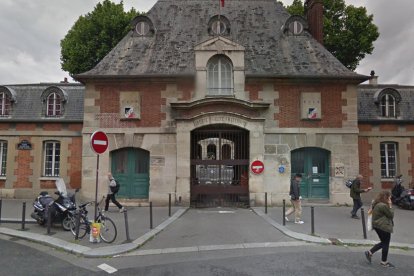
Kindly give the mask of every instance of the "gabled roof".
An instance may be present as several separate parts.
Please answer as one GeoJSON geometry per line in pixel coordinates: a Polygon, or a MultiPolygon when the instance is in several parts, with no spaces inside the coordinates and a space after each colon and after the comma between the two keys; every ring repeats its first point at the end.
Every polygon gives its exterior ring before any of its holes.
{"type": "Polygon", "coordinates": [[[0,123],[5,122],[83,122],[84,104],[84,93],[85,89],[83,85],[71,83],[42,83],[38,84],[25,84],[0,86],[0,92],[13,91],[15,97],[12,105],[10,117],[0,117],[0,123]],[[66,97],[66,101],[64,103],[64,112],[63,116],[54,118],[46,117],[44,107],[45,103],[42,98],[45,91],[53,90],[54,89],[62,93],[66,97]]]}
{"type": "MultiPolygon", "coordinates": [[[[101,62],[92,70],[76,76],[80,80],[90,78],[113,77],[170,76],[195,75],[195,46],[214,37],[209,34],[208,25],[211,18],[219,14],[219,1],[201,0],[159,0],[146,15],[152,22],[155,31],[154,35],[139,37],[131,30],[101,62]]],[[[340,78],[355,79],[368,79],[364,76],[359,75],[347,69],[307,32],[297,36],[285,34],[282,27],[290,16],[284,7],[275,0],[233,0],[225,2],[225,7],[221,9],[221,15],[227,18],[230,23],[230,34],[225,37],[245,48],[245,67],[247,76],[294,77],[340,78]]]]}
{"type": "Polygon", "coordinates": [[[414,86],[405,86],[392,84],[388,85],[384,84],[378,85],[371,85],[366,84],[358,86],[358,122],[391,122],[396,123],[409,121],[414,122],[414,109],[412,108],[414,104],[414,86]],[[381,116],[378,97],[386,93],[392,93],[397,101],[398,118],[389,118],[381,116]]]}

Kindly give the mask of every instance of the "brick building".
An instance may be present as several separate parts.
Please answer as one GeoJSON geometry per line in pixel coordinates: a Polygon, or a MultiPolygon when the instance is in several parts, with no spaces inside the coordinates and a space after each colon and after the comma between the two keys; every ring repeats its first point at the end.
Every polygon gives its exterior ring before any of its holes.
{"type": "Polygon", "coordinates": [[[1,166],[0,181],[0,192],[2,197],[32,198],[42,190],[49,189],[55,189],[55,180],[58,176],[63,178],[70,188],[76,188],[81,187],[82,132],[83,116],[83,105],[84,89],[82,85],[62,83],[52,84],[13,85],[0,86],[0,162],[1,166]]]}
{"type": "Polygon", "coordinates": [[[298,172],[303,173],[302,193],[304,197],[335,203],[349,202],[348,190],[343,185],[344,177],[355,176],[359,169],[355,158],[358,154],[357,85],[369,78],[348,70],[313,37],[309,30],[321,41],[322,21],[317,19],[323,8],[320,1],[307,1],[309,23],[301,17],[289,15],[281,4],[273,0],[245,1],[240,0],[228,1],[221,8],[218,1],[185,0],[181,1],[158,1],[146,15],[136,17],[131,25],[131,30],[107,56],[92,70],[76,76],[85,86],[85,108],[83,131],[83,195],[92,197],[94,192],[96,157],[89,148],[89,135],[98,128],[107,132],[110,140],[110,151],[101,156],[102,164],[100,190],[104,189],[105,169],[111,170],[123,185],[120,196],[163,204],[167,202],[169,193],[185,203],[209,204],[238,203],[263,204],[266,192],[271,205],[287,197],[291,175],[298,172]],[[259,161],[256,170],[264,164],[264,171],[260,173],[250,166],[255,161],[259,161]]]}

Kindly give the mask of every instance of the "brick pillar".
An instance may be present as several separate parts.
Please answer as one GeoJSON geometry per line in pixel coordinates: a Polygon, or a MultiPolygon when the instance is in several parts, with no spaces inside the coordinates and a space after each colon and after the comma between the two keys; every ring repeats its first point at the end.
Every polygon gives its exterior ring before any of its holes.
{"type": "Polygon", "coordinates": [[[309,26],[309,28],[310,32],[315,39],[321,44],[323,44],[323,0],[306,0],[305,3],[305,13],[309,26]]]}

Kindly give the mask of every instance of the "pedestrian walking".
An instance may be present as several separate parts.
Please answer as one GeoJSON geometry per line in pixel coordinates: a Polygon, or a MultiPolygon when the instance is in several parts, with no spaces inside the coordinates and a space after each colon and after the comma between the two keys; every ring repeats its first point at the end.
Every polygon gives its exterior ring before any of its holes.
{"type": "Polygon", "coordinates": [[[366,189],[361,189],[361,182],[363,179],[363,177],[360,173],[353,182],[350,191],[350,196],[353,200],[353,208],[351,212],[351,218],[358,219],[360,218],[357,215],[357,211],[363,206],[360,194],[365,192],[369,192],[372,188],[370,187],[366,189]]]}
{"type": "Polygon", "coordinates": [[[380,243],[374,245],[369,251],[365,251],[365,255],[369,263],[371,263],[372,255],[379,250],[382,249],[381,266],[391,268],[396,267],[387,260],[390,241],[393,230],[394,223],[393,222],[394,212],[392,208],[391,193],[388,191],[381,191],[377,196],[373,203],[372,220],[372,224],[373,228],[377,233],[380,240],[380,243]]]}
{"type": "Polygon", "coordinates": [[[289,222],[288,216],[292,214],[293,212],[295,215],[295,223],[297,224],[301,224],[305,223],[301,220],[302,207],[301,209],[301,201],[302,197],[300,195],[300,183],[302,179],[302,175],[298,173],[294,176],[294,177],[291,182],[289,195],[291,199],[292,207],[287,210],[285,214],[285,220],[289,222]]]}
{"type": "Polygon", "coordinates": [[[119,208],[119,212],[121,213],[125,211],[125,208],[116,200],[115,195],[116,195],[115,188],[117,184],[111,172],[109,172],[108,175],[108,191],[107,196],[105,202],[105,211],[108,211],[109,206],[109,202],[110,200],[119,208]]]}

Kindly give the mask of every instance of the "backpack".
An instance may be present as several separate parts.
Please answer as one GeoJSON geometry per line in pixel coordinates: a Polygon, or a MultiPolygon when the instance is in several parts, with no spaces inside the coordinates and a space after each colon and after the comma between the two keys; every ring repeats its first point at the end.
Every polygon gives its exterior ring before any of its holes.
{"type": "Polygon", "coordinates": [[[111,186],[110,189],[111,187],[111,192],[115,194],[119,192],[120,186],[119,182],[115,179],[114,180],[116,184],[116,186],[111,186]]]}
{"type": "Polygon", "coordinates": [[[347,179],[349,180],[346,180],[345,184],[347,188],[351,188],[353,184],[353,180],[351,179],[347,179]]]}

